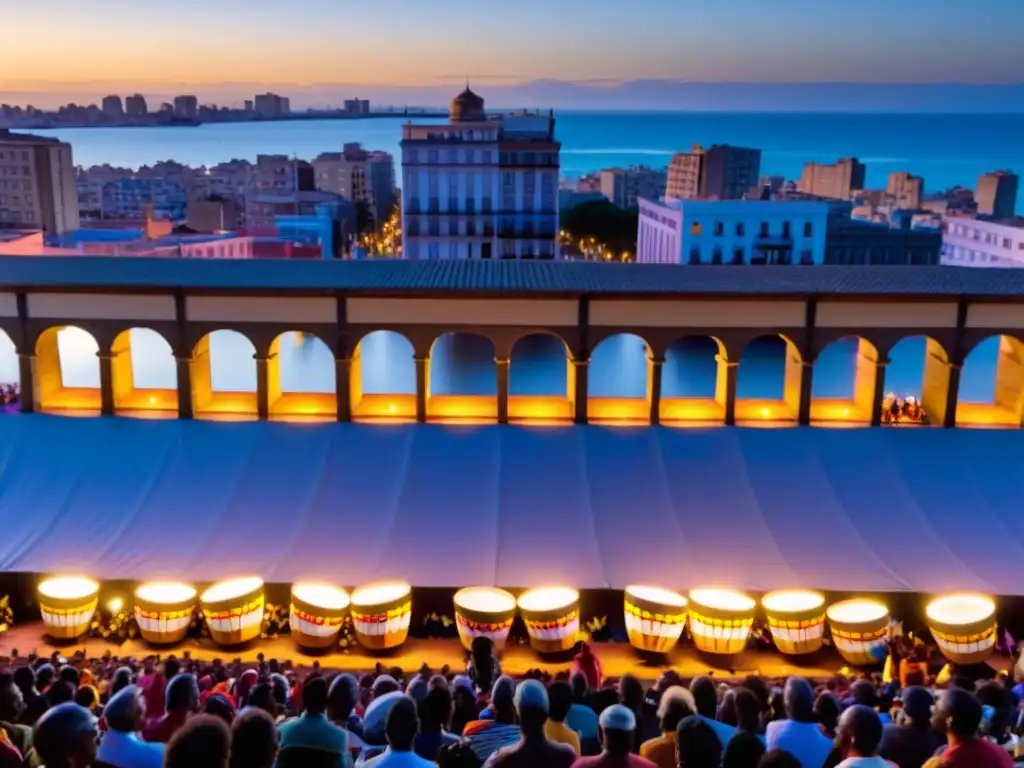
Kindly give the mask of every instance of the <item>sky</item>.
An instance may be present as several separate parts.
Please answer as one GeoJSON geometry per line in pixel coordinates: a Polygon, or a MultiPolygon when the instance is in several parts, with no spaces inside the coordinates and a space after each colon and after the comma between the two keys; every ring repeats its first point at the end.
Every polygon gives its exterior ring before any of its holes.
{"type": "Polygon", "coordinates": [[[678,79],[701,82],[1024,83],[1024,0],[581,0],[359,0],[34,0],[23,3],[0,24],[0,92],[87,92],[123,83],[150,90],[185,84],[197,89],[235,83],[275,85],[294,84],[436,85],[461,82],[467,74],[476,82],[513,83],[542,79],[619,82],[642,79],[678,79]]]}

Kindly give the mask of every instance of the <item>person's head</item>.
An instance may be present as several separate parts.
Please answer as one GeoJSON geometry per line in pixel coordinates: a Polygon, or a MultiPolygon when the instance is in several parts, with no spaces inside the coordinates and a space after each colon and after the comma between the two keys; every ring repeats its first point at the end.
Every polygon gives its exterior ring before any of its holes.
{"type": "Polygon", "coordinates": [[[946,733],[950,741],[966,741],[975,737],[982,719],[983,711],[981,702],[973,693],[959,688],[951,688],[943,692],[935,707],[932,721],[934,729],[946,733]]]}
{"type": "Polygon", "coordinates": [[[73,666],[66,664],[60,668],[57,678],[71,685],[72,689],[76,689],[80,683],[81,677],[79,670],[73,666]]]}
{"type": "Polygon", "coordinates": [[[16,684],[14,675],[5,669],[0,675],[0,720],[17,722],[24,708],[24,697],[22,692],[16,684]]]}
{"type": "Polygon", "coordinates": [[[127,667],[120,667],[115,672],[111,680],[109,691],[112,695],[133,684],[133,674],[131,668],[127,667]]]}
{"type": "Polygon", "coordinates": [[[274,700],[278,707],[285,708],[287,707],[290,694],[290,685],[286,677],[282,674],[278,673],[273,673],[270,678],[270,683],[272,690],[274,700]]]}
{"type": "Polygon", "coordinates": [[[643,686],[633,675],[625,674],[620,678],[618,686],[618,699],[620,704],[626,707],[635,713],[639,712],[645,697],[643,686]]]}
{"type": "Polygon", "coordinates": [[[685,718],[697,713],[696,704],[691,691],[677,685],[666,688],[659,699],[657,712],[660,728],[663,733],[675,733],[679,722],[685,718]]]}
{"type": "Polygon", "coordinates": [[[1002,742],[1005,738],[1011,725],[1012,713],[1014,705],[1012,694],[1006,687],[998,682],[990,681],[980,686],[977,690],[976,694],[983,707],[982,732],[1002,742]]]}
{"type": "Polygon", "coordinates": [[[934,700],[932,693],[926,688],[919,686],[911,686],[903,691],[903,711],[910,725],[922,728],[929,728],[931,724],[931,716],[934,700]]]}
{"type": "MultiPolygon", "coordinates": [[[[337,676],[333,679],[328,690],[328,715],[333,722],[344,725],[348,720],[358,701],[358,682],[352,674],[345,673],[337,676]]],[[[304,685],[303,692],[304,704],[306,689],[304,685]]],[[[312,681],[307,681],[306,686],[312,681]]]]}
{"type": "Polygon", "coordinates": [[[862,705],[873,709],[878,707],[880,699],[875,685],[870,680],[860,679],[851,686],[850,695],[855,704],[862,705]]]}
{"type": "Polygon", "coordinates": [[[250,707],[241,711],[231,727],[230,764],[231,768],[270,768],[274,765],[278,750],[278,734],[273,718],[263,710],[250,707]]]}
{"type": "Polygon", "coordinates": [[[327,709],[329,696],[329,689],[326,680],[321,677],[312,677],[306,681],[302,689],[302,699],[305,712],[310,715],[321,715],[325,713],[327,709]]]}
{"type": "Polygon", "coordinates": [[[175,657],[171,656],[164,661],[163,666],[163,672],[165,679],[170,680],[177,676],[181,671],[180,662],[175,657]]]}
{"type": "Polygon", "coordinates": [[[757,768],[802,768],[801,762],[791,753],[785,750],[776,748],[766,751],[757,764],[757,768]]]}
{"type": "Polygon", "coordinates": [[[765,746],[761,739],[754,733],[745,731],[740,731],[730,738],[724,750],[722,761],[722,768],[757,768],[759,762],[765,751],[765,746]]]}
{"type": "Polygon", "coordinates": [[[549,706],[549,698],[548,693],[543,684],[536,680],[525,680],[518,685],[515,695],[515,705],[521,727],[525,734],[535,734],[543,732],[544,726],[548,718],[549,706]]]}
{"type": "Polygon", "coordinates": [[[75,689],[67,681],[56,679],[50,686],[46,694],[51,706],[56,706],[64,703],[73,702],[75,689]]]}
{"type": "Polygon", "coordinates": [[[712,728],[700,716],[692,715],[679,722],[676,731],[676,753],[677,763],[680,768],[717,768],[721,764],[722,754],[722,748],[720,740],[712,728]]]}
{"type": "Polygon", "coordinates": [[[718,708],[717,719],[721,722],[734,727],[738,726],[738,715],[735,702],[735,691],[727,686],[723,689],[720,685],[720,704],[718,708]]]}
{"type": "Polygon", "coordinates": [[[22,694],[23,698],[27,698],[36,693],[36,672],[29,666],[25,666],[14,669],[13,676],[13,682],[22,694]]]}
{"type": "Polygon", "coordinates": [[[491,704],[495,721],[500,723],[511,724],[515,722],[515,682],[509,677],[503,675],[494,683],[491,694],[491,704]]]}
{"type": "Polygon", "coordinates": [[[134,684],[122,689],[110,698],[104,710],[104,716],[109,728],[113,731],[124,733],[134,733],[142,730],[146,719],[145,701],[142,689],[134,684]]]}
{"type": "Polygon", "coordinates": [[[199,691],[197,682],[194,676],[188,673],[181,673],[172,678],[167,685],[165,702],[166,710],[170,712],[176,712],[193,713],[198,711],[199,705],[199,691]]]}
{"type": "Polygon", "coordinates": [[[817,698],[814,703],[814,712],[819,723],[826,732],[830,734],[834,733],[837,726],[841,708],[837,697],[832,693],[828,691],[824,691],[817,698]]]}
{"type": "Polygon", "coordinates": [[[418,704],[419,710],[421,731],[434,733],[446,730],[449,726],[452,717],[453,701],[451,692],[447,686],[428,686],[428,690],[423,700],[418,704]]]}
{"type": "Polygon", "coordinates": [[[53,681],[55,676],[55,670],[53,665],[47,662],[38,666],[35,673],[37,688],[41,691],[45,691],[53,681]]]}
{"type": "Polygon", "coordinates": [[[472,640],[471,652],[472,671],[477,688],[482,691],[488,690],[494,684],[493,675],[494,644],[492,640],[485,636],[477,636],[472,640]]]}
{"type": "Polygon", "coordinates": [[[387,694],[400,691],[401,687],[395,678],[387,674],[382,674],[373,681],[371,688],[372,699],[376,699],[387,694]]]}
{"type": "Polygon", "coordinates": [[[96,688],[91,685],[83,685],[76,689],[74,697],[74,702],[93,712],[99,705],[99,697],[96,688]]]}
{"type": "Polygon", "coordinates": [[[735,688],[735,703],[737,715],[737,727],[742,731],[757,733],[760,729],[760,721],[763,708],[755,693],[746,687],[735,688]]]}
{"type": "Polygon", "coordinates": [[[759,712],[765,713],[769,711],[771,692],[767,684],[763,678],[757,675],[748,675],[744,679],[741,687],[751,691],[755,696],[759,706],[759,712]]]}
{"type": "Polygon", "coordinates": [[[227,768],[231,746],[231,733],[228,727],[221,719],[208,715],[198,715],[193,717],[174,733],[165,749],[163,768],[227,768]]]}
{"type": "Polygon", "coordinates": [[[636,716],[631,709],[621,704],[613,704],[602,711],[599,717],[599,721],[602,744],[604,751],[610,754],[622,756],[629,754],[632,750],[636,725],[636,716]]]}
{"type": "Polygon", "coordinates": [[[203,703],[201,711],[205,714],[217,717],[221,719],[230,727],[234,721],[235,715],[235,708],[229,699],[224,694],[216,693],[208,696],[203,703]]]}
{"type": "Polygon", "coordinates": [[[883,733],[882,723],[878,714],[873,708],[860,704],[854,704],[845,710],[840,717],[836,735],[836,742],[845,757],[871,757],[875,755],[883,733]]]}
{"type": "Polygon", "coordinates": [[[789,719],[799,722],[809,723],[814,721],[814,703],[813,690],[808,681],[798,677],[792,677],[787,680],[783,695],[785,715],[789,719]]]}
{"type": "Polygon", "coordinates": [[[572,690],[569,684],[563,681],[555,681],[548,688],[548,695],[549,707],[548,716],[551,721],[558,723],[563,723],[567,717],[571,708],[572,702],[572,690]]]}
{"type": "Polygon", "coordinates": [[[572,691],[573,701],[576,703],[582,703],[588,691],[588,684],[586,676],[578,671],[570,677],[570,684],[572,691]]]}
{"type": "Polygon", "coordinates": [[[89,768],[96,758],[98,731],[95,717],[87,710],[72,702],[67,702],[53,707],[44,713],[35,724],[33,740],[41,762],[48,768],[89,768]]]}
{"type": "Polygon", "coordinates": [[[255,707],[263,710],[272,716],[276,714],[277,705],[274,696],[272,686],[268,683],[259,683],[251,690],[246,707],[255,707]]]}
{"type": "Polygon", "coordinates": [[[388,743],[392,750],[399,751],[411,751],[419,726],[416,704],[410,697],[402,695],[393,704],[386,718],[386,734],[388,743]]]}
{"type": "Polygon", "coordinates": [[[690,687],[690,691],[693,695],[698,714],[711,719],[715,719],[717,708],[717,690],[714,684],[708,676],[698,676],[692,680],[690,687]]]}

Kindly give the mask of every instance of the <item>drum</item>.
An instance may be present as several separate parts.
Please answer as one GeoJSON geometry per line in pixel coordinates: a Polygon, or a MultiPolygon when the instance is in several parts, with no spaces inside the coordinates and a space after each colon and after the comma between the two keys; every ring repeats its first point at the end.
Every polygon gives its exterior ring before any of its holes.
{"type": "Polygon", "coordinates": [[[99,583],[89,578],[63,576],[46,579],[38,585],[38,595],[42,617],[47,633],[51,638],[61,640],[77,639],[89,631],[98,603],[99,583]]]}
{"type": "Polygon", "coordinates": [[[350,596],[345,590],[332,585],[314,582],[297,582],[292,586],[290,609],[290,628],[292,638],[299,647],[318,650],[334,646],[350,606],[350,596]]]}
{"type": "Polygon", "coordinates": [[[481,636],[490,637],[498,653],[504,649],[516,612],[516,600],[508,591],[491,587],[471,587],[457,591],[454,596],[455,619],[460,638],[465,649],[470,650],[474,639],[481,636]]]}
{"type": "Polygon", "coordinates": [[[769,628],[776,646],[782,653],[790,655],[803,655],[817,652],[823,646],[825,619],[825,598],[821,593],[809,590],[794,589],[769,592],[762,599],[761,603],[764,608],[769,628]]]}
{"type": "Polygon", "coordinates": [[[188,632],[196,606],[197,590],[189,584],[178,582],[149,582],[141,585],[135,591],[134,611],[141,635],[147,642],[158,645],[166,645],[180,642],[188,632]]]}
{"type": "Polygon", "coordinates": [[[358,587],[351,595],[351,612],[356,638],[363,647],[373,651],[387,650],[401,645],[407,639],[411,620],[411,586],[404,582],[378,582],[358,587]]]}
{"type": "Polygon", "coordinates": [[[566,652],[574,648],[577,642],[580,628],[579,595],[576,590],[564,587],[545,587],[527,590],[518,599],[518,606],[527,628],[530,645],[537,652],[543,654],[553,654],[566,652]]]}
{"type": "Polygon", "coordinates": [[[951,662],[966,665],[983,663],[992,653],[996,642],[996,606],[993,598],[985,595],[970,593],[961,593],[938,597],[927,606],[926,612],[929,628],[941,653],[951,662]]]}
{"type": "Polygon", "coordinates": [[[693,590],[689,594],[689,615],[690,631],[697,649],[707,653],[733,655],[743,651],[753,624],[756,606],[755,600],[742,593],[726,589],[702,588],[693,590]]]}
{"type": "Polygon", "coordinates": [[[218,644],[226,646],[233,646],[242,644],[258,637],[261,632],[264,615],[264,584],[261,578],[253,576],[236,578],[215,583],[200,595],[200,602],[211,638],[218,644]]]}
{"type": "Polygon", "coordinates": [[[883,663],[888,654],[890,614],[886,605],[880,601],[862,598],[856,598],[832,604],[826,611],[833,644],[840,656],[848,663],[855,666],[865,666],[883,663]]]}
{"type": "Polygon", "coordinates": [[[639,650],[648,652],[667,653],[675,646],[682,634],[687,618],[687,599],[677,592],[656,587],[646,586],[628,586],[624,594],[624,616],[627,633],[630,643],[639,650]]]}

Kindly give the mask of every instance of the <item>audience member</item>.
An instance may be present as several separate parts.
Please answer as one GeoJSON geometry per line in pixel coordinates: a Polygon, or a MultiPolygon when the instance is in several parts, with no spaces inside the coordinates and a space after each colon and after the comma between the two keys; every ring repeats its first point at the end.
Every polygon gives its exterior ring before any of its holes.
{"type": "Polygon", "coordinates": [[[600,748],[598,737],[599,726],[597,713],[587,702],[588,684],[586,676],[580,672],[570,676],[570,684],[572,692],[572,702],[566,722],[567,726],[580,735],[581,753],[585,755],[596,753],[600,748]]]}
{"type": "Polygon", "coordinates": [[[631,674],[625,674],[619,679],[618,688],[618,703],[630,709],[637,721],[637,727],[634,732],[634,739],[633,752],[638,754],[641,745],[640,732],[640,719],[645,697],[644,689],[640,682],[631,674]]]}
{"type": "Polygon", "coordinates": [[[240,713],[231,728],[230,768],[274,768],[279,747],[278,732],[272,717],[262,710],[254,707],[248,707],[240,713]]]}
{"type": "MultiPolygon", "coordinates": [[[[143,732],[144,740],[151,742],[168,743],[176,731],[181,728],[192,715],[199,710],[199,692],[196,678],[191,673],[178,673],[167,685],[165,704],[166,712],[162,716],[148,720],[143,732]]],[[[147,696],[147,704],[150,697],[147,696]]]]}
{"type": "Polygon", "coordinates": [[[932,694],[925,688],[918,686],[913,686],[903,691],[903,718],[900,724],[884,724],[882,740],[879,750],[881,756],[894,763],[900,768],[921,768],[940,746],[940,736],[931,728],[931,712],[934,701],[932,694]]]}
{"type": "Polygon", "coordinates": [[[677,727],[676,741],[677,763],[680,768],[717,768],[721,763],[723,750],[719,736],[709,724],[706,718],[699,715],[693,715],[682,720],[677,727]]]}
{"type": "Polygon", "coordinates": [[[745,731],[738,731],[730,740],[725,749],[722,761],[722,768],[757,768],[760,760],[766,750],[763,740],[756,734],[745,731]]]}
{"type": "Polygon", "coordinates": [[[816,699],[814,705],[814,713],[817,718],[819,727],[824,736],[831,740],[835,739],[838,722],[841,711],[841,706],[836,696],[829,691],[823,691],[816,699]]]}
{"type": "Polygon", "coordinates": [[[18,751],[19,759],[23,758],[30,767],[36,763],[32,737],[32,727],[19,722],[25,709],[24,701],[22,692],[16,684],[14,674],[4,670],[0,675],[0,733],[5,733],[12,746],[18,751]]]}
{"type": "Polygon", "coordinates": [[[676,728],[683,719],[696,714],[696,707],[693,696],[690,691],[680,686],[673,686],[661,693],[657,713],[661,731],[661,735],[642,744],[639,752],[640,756],[651,761],[660,768],[676,768],[676,728]]]}
{"type": "Polygon", "coordinates": [[[762,706],[755,693],[746,687],[735,688],[735,701],[737,716],[737,734],[746,733],[756,735],[763,744],[765,740],[761,724],[762,706]]]}
{"type": "Polygon", "coordinates": [[[299,717],[284,723],[280,727],[280,749],[277,762],[278,768],[315,768],[319,766],[336,766],[348,759],[348,732],[331,722],[326,715],[328,700],[328,685],[322,677],[313,677],[305,682],[302,693],[304,711],[299,717]]]}
{"type": "Polygon", "coordinates": [[[365,768],[434,768],[434,763],[426,760],[416,754],[413,748],[419,725],[415,701],[401,693],[389,710],[386,720],[386,734],[388,745],[383,754],[366,761],[365,768]]]}
{"type": "Polygon", "coordinates": [[[766,731],[766,745],[768,749],[783,749],[793,754],[799,762],[802,768],[822,768],[832,748],[832,743],[819,729],[814,713],[813,690],[808,682],[802,678],[792,677],[787,681],[783,696],[786,719],[774,721],[768,724],[766,731]]]}
{"type": "Polygon", "coordinates": [[[231,744],[231,732],[221,719],[208,715],[197,715],[188,719],[172,736],[167,744],[165,755],[164,768],[228,768],[231,744]]]}
{"type": "Polygon", "coordinates": [[[467,673],[473,683],[475,690],[479,692],[485,692],[491,690],[495,681],[501,676],[501,669],[498,661],[493,642],[488,636],[477,636],[472,642],[470,658],[467,667],[467,673]]]}
{"type": "Polygon", "coordinates": [[[215,693],[208,696],[202,704],[201,711],[205,714],[213,715],[222,719],[229,727],[233,724],[235,716],[235,709],[227,694],[215,693]]]}
{"type": "Polygon", "coordinates": [[[579,757],[573,764],[573,768],[656,768],[652,762],[633,754],[634,735],[637,726],[634,712],[622,704],[613,704],[602,711],[599,720],[602,750],[598,756],[579,757]]]}
{"type": "Polygon", "coordinates": [[[550,703],[548,693],[541,682],[534,680],[525,680],[516,688],[515,703],[521,730],[521,739],[517,744],[500,748],[486,761],[485,768],[568,768],[576,761],[577,753],[569,746],[551,741],[545,734],[545,727],[548,717],[550,703]]]}
{"type": "Polygon", "coordinates": [[[935,707],[933,718],[933,727],[946,734],[947,746],[943,753],[930,759],[924,764],[924,768],[1000,768],[1011,768],[1013,760],[1006,751],[977,735],[982,719],[982,704],[974,694],[960,688],[950,688],[942,694],[935,707]]]}
{"type": "Polygon", "coordinates": [[[86,710],[72,702],[59,704],[45,712],[34,725],[33,742],[41,762],[47,768],[90,768],[96,759],[98,731],[95,718],[86,710]]]}
{"type": "Polygon", "coordinates": [[[722,750],[736,732],[736,728],[716,720],[717,710],[717,691],[714,684],[709,677],[700,676],[693,679],[690,686],[690,691],[693,697],[697,710],[696,715],[703,720],[716,735],[722,750]]]}
{"type": "Polygon", "coordinates": [[[165,746],[160,743],[151,743],[143,741],[139,735],[146,722],[145,700],[142,688],[132,685],[122,689],[110,698],[104,710],[104,717],[107,728],[97,753],[97,759],[113,768],[159,768],[163,765],[165,746]]]}
{"type": "Polygon", "coordinates": [[[545,734],[549,740],[569,746],[578,757],[581,753],[580,736],[565,723],[572,706],[572,690],[568,683],[563,681],[555,681],[548,688],[549,709],[547,722],[545,726],[545,734]]]}
{"type": "Polygon", "coordinates": [[[801,768],[801,762],[791,753],[783,749],[770,749],[765,752],[758,764],[758,768],[801,768]]]}
{"type": "Polygon", "coordinates": [[[493,720],[476,720],[467,724],[463,732],[463,736],[468,744],[482,761],[486,761],[492,754],[502,747],[514,744],[520,740],[521,732],[516,722],[515,701],[515,683],[510,677],[502,676],[494,684],[491,695],[491,707],[493,711],[493,720]]]}
{"type": "Polygon", "coordinates": [[[883,725],[877,712],[871,707],[861,704],[854,704],[845,710],[840,717],[837,729],[836,743],[841,752],[842,760],[836,768],[892,768],[892,763],[877,755],[883,732],[883,725]]]}
{"type": "Polygon", "coordinates": [[[431,687],[425,680],[426,696],[418,703],[420,730],[415,739],[414,750],[420,757],[432,761],[436,761],[438,752],[445,746],[459,742],[461,738],[447,731],[452,715],[452,695],[448,687],[436,685],[431,687]]]}

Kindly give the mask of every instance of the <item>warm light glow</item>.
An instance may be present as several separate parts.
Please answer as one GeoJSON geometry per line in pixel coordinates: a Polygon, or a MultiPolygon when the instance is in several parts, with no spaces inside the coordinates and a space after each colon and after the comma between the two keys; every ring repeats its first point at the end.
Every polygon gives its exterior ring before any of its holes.
{"type": "Polygon", "coordinates": [[[207,589],[201,596],[201,601],[205,603],[219,602],[224,600],[246,596],[252,592],[262,588],[263,580],[258,577],[252,576],[231,579],[216,583],[207,589]]]}
{"type": "Polygon", "coordinates": [[[578,601],[579,595],[576,590],[565,587],[543,587],[528,590],[519,597],[517,603],[521,610],[538,612],[554,610],[570,606],[578,601]]]}
{"type": "Polygon", "coordinates": [[[293,585],[292,592],[293,596],[313,606],[331,610],[341,610],[347,608],[350,603],[350,597],[347,591],[338,587],[323,583],[307,582],[298,582],[293,585]]]}
{"type": "Polygon", "coordinates": [[[932,601],[927,607],[926,612],[929,619],[949,625],[968,625],[991,618],[995,612],[996,607],[993,599],[985,595],[964,593],[942,596],[932,601]]]}
{"type": "Polygon", "coordinates": [[[515,610],[516,600],[511,594],[504,590],[491,587],[472,587],[459,590],[454,597],[454,604],[461,609],[483,613],[502,613],[515,610]]]}
{"type": "Polygon", "coordinates": [[[769,593],[762,598],[762,606],[767,610],[777,613],[791,613],[808,611],[821,607],[824,603],[824,596],[817,592],[796,589],[794,590],[782,590],[769,593]]]}
{"type": "Polygon", "coordinates": [[[157,402],[157,398],[154,396],[150,396],[149,398],[149,402],[150,404],[154,404],[157,402]]]}
{"type": "Polygon", "coordinates": [[[762,416],[766,417],[770,417],[770,409],[768,408],[762,408],[761,413],[762,416]]]}
{"type": "Polygon", "coordinates": [[[80,599],[94,596],[99,590],[99,584],[91,579],[83,577],[55,577],[41,582],[39,586],[39,593],[46,597],[57,599],[80,599]]]}
{"type": "Polygon", "coordinates": [[[113,614],[117,614],[123,609],[124,603],[122,598],[117,597],[110,600],[107,605],[109,611],[113,614]]]}
{"type": "Polygon", "coordinates": [[[679,593],[671,590],[664,589],[659,587],[638,585],[634,586],[629,586],[625,589],[625,593],[636,598],[669,607],[680,608],[686,608],[688,603],[687,599],[679,593]]]}
{"type": "Polygon", "coordinates": [[[180,582],[148,582],[139,586],[135,593],[136,598],[150,603],[171,605],[191,601],[196,597],[196,589],[188,584],[180,582]]]}
{"type": "Polygon", "coordinates": [[[829,620],[846,624],[856,624],[877,621],[887,616],[889,612],[888,607],[883,603],[872,599],[857,598],[833,604],[826,611],[829,620]]]}
{"type": "Polygon", "coordinates": [[[845,418],[845,416],[849,416],[850,412],[849,408],[845,408],[842,410],[842,414],[845,418]]]}
{"type": "Polygon", "coordinates": [[[745,612],[753,610],[756,604],[754,600],[748,596],[734,590],[711,588],[701,588],[690,591],[689,597],[691,601],[710,608],[727,611],[745,612]]]}
{"type": "Polygon", "coordinates": [[[388,410],[390,414],[395,414],[397,410],[397,406],[393,404],[389,404],[388,409],[388,410]]]}
{"type": "Polygon", "coordinates": [[[410,585],[404,582],[380,582],[359,587],[352,592],[351,601],[352,606],[369,607],[385,604],[400,599],[409,595],[411,591],[410,585]]]}

